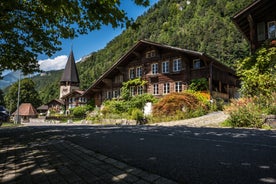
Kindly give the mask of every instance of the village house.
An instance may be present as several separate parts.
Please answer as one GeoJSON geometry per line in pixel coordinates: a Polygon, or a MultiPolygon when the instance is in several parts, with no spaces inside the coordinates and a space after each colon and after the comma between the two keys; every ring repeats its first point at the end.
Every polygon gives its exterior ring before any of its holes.
{"type": "MultiPolygon", "coordinates": [[[[79,90],[75,90],[71,92],[66,95],[62,96],[62,100],[63,99],[65,103],[65,107],[66,109],[70,109],[78,106],[82,106],[87,104],[87,98],[83,96],[84,92],[84,91],[79,90]]],[[[67,113],[68,115],[68,112],[67,113]]]]}
{"type": "Polygon", "coordinates": [[[83,93],[83,96],[88,96],[92,99],[94,99],[96,105],[100,106],[105,100],[120,97],[121,91],[122,83],[132,79],[139,78],[148,82],[144,87],[134,87],[130,89],[132,95],[146,93],[150,93],[157,97],[162,97],[162,96],[172,92],[179,92],[187,90],[192,79],[199,79],[203,78],[207,79],[209,86],[209,91],[213,99],[214,98],[220,98],[227,100],[235,96],[239,83],[238,78],[235,74],[235,71],[219,62],[205,53],[179,48],[152,42],[143,40],[141,40],[136,44],[124,55],[108,70],[83,93]]]}
{"type": "Polygon", "coordinates": [[[27,123],[29,122],[31,118],[37,118],[38,114],[36,110],[32,105],[31,103],[22,103],[19,107],[12,115],[14,118],[15,121],[18,117],[19,122],[27,123]],[[16,116],[18,115],[19,117],[16,116]]]}
{"type": "Polygon", "coordinates": [[[252,3],[236,14],[234,15],[232,19],[236,26],[248,41],[250,44],[251,51],[254,52],[263,45],[276,45],[276,10],[275,12],[276,4],[276,0],[257,0],[252,3]]]}

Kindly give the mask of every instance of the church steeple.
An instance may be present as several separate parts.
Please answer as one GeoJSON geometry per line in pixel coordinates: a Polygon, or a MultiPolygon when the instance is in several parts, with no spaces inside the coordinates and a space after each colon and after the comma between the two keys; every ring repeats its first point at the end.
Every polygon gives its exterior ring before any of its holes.
{"type": "Polygon", "coordinates": [[[74,55],[72,50],[72,48],[66,64],[63,74],[60,81],[60,98],[65,95],[75,90],[79,89],[79,83],[80,85],[79,77],[77,69],[75,62],[74,55]]]}

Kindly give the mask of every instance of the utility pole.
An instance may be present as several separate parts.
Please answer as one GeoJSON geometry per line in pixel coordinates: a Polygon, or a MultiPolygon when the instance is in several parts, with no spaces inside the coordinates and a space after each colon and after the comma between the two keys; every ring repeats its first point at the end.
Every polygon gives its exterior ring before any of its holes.
{"type": "Polygon", "coordinates": [[[20,123],[19,110],[20,96],[20,85],[21,75],[21,71],[19,71],[19,75],[18,90],[17,105],[17,117],[15,123],[15,124],[19,124],[20,123]]]}

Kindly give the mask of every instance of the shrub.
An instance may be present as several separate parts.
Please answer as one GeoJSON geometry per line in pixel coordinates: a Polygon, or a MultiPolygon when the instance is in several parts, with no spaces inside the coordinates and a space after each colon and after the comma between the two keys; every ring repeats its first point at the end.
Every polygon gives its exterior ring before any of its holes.
{"type": "Polygon", "coordinates": [[[92,109],[91,108],[91,107],[87,105],[83,106],[78,106],[72,109],[72,113],[74,117],[85,117],[87,112],[92,109]]]}
{"type": "Polygon", "coordinates": [[[262,113],[263,115],[263,109],[256,103],[255,102],[253,98],[243,98],[236,100],[232,100],[230,105],[226,107],[225,111],[229,113],[231,115],[230,116],[227,120],[226,124],[227,124],[233,127],[248,127],[261,128],[263,124],[262,113]]]}
{"type": "Polygon", "coordinates": [[[195,95],[189,92],[184,92],[182,93],[171,93],[165,96],[158,102],[153,106],[153,115],[156,116],[162,116],[160,117],[167,116],[173,116],[177,113],[179,117],[186,117],[193,116],[199,112],[203,112],[198,114],[205,114],[207,109],[204,103],[198,99],[195,95]],[[181,112],[185,113],[183,114],[179,113],[181,112]]]}
{"type": "Polygon", "coordinates": [[[136,120],[137,124],[139,122],[141,122],[141,121],[144,117],[144,116],[143,112],[139,109],[137,108],[133,108],[135,109],[132,109],[131,115],[131,119],[132,119],[136,120]]]}

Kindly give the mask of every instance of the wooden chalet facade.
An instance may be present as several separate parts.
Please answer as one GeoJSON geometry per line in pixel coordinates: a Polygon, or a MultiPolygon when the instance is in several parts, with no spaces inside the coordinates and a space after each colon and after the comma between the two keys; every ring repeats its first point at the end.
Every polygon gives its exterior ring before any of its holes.
{"type": "Polygon", "coordinates": [[[65,107],[66,109],[70,109],[78,106],[82,106],[87,104],[87,98],[83,96],[84,92],[84,91],[79,90],[75,90],[71,92],[66,95],[65,94],[62,98],[63,101],[64,99],[65,107]]]}
{"type": "Polygon", "coordinates": [[[59,99],[54,99],[52,100],[46,104],[48,106],[48,110],[53,110],[51,111],[59,112],[63,110],[65,106],[65,104],[63,100],[59,99]]]}
{"type": "Polygon", "coordinates": [[[219,97],[227,100],[234,97],[238,84],[238,79],[233,70],[217,61],[211,57],[204,53],[184,49],[156,43],[148,41],[142,40],[135,45],[123,56],[91,86],[87,89],[83,95],[88,96],[92,99],[94,99],[96,105],[100,106],[105,100],[119,97],[121,92],[122,83],[132,79],[139,78],[148,81],[145,87],[130,88],[132,94],[150,93],[158,97],[165,95],[172,92],[180,92],[188,89],[189,84],[192,79],[206,78],[209,82],[209,90],[213,98],[214,97],[219,97]]]}
{"type": "Polygon", "coordinates": [[[264,44],[267,45],[276,45],[276,0],[256,0],[232,17],[232,19],[236,26],[248,41],[249,41],[251,50],[253,52],[264,44]]]}

